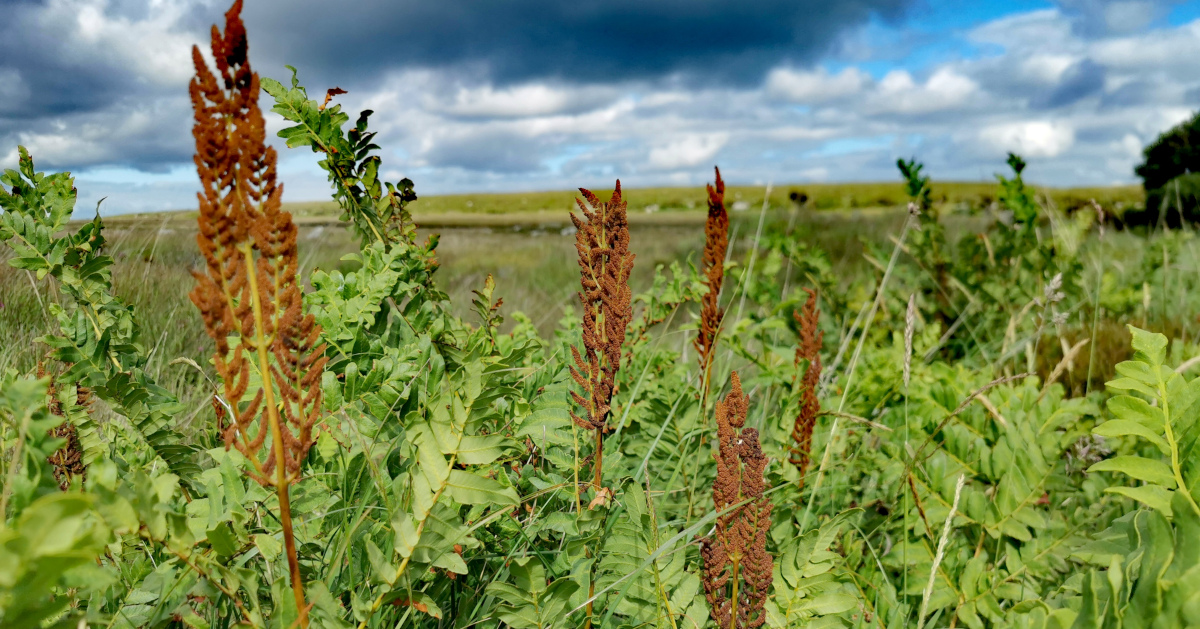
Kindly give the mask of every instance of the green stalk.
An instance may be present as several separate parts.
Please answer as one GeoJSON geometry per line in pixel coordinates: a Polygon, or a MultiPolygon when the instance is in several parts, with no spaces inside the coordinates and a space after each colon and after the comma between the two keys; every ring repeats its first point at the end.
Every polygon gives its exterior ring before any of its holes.
{"type": "Polygon", "coordinates": [[[1197,515],[1200,515],[1200,506],[1193,497],[1183,477],[1181,465],[1179,458],[1179,448],[1171,424],[1171,418],[1168,397],[1165,384],[1160,376],[1158,387],[1160,396],[1162,400],[1162,411],[1164,418],[1165,437],[1170,448],[1172,471],[1178,487],[1178,491],[1182,492],[1197,515]]]}

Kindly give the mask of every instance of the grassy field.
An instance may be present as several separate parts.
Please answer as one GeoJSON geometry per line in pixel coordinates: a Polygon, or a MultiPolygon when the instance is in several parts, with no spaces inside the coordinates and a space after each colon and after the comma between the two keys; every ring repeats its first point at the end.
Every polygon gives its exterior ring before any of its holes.
{"type": "MultiPolygon", "coordinates": [[[[820,568],[836,575],[819,587],[846,605],[826,608],[849,624],[859,612],[915,616],[925,598],[949,615],[964,605],[954,595],[981,579],[1002,601],[1053,599],[1060,582],[1096,567],[1073,558],[1096,534],[1074,535],[1085,527],[1117,527],[1137,507],[1101,491],[1125,481],[1081,474],[1079,460],[1133,449],[1117,440],[1088,442],[1119,361],[1134,358],[1126,323],[1170,334],[1168,362],[1185,370],[1195,365],[1200,253],[1193,231],[1100,232],[1087,212],[1071,217],[1050,209],[1024,252],[993,247],[1014,236],[997,211],[944,212],[940,224],[917,231],[905,208],[880,196],[869,207],[822,211],[776,200],[766,206],[747,189],[730,219],[728,263],[720,302],[727,316],[714,365],[717,396],[735,371],[741,374],[752,404],[749,420],[771,461],[766,477],[783,526],[769,545],[780,561],[792,561],[794,546],[817,528],[841,545],[820,568]],[[797,312],[809,286],[820,291],[821,356],[832,379],[809,390],[821,391],[808,471],[789,463],[797,409],[797,312]],[[1040,548],[1064,548],[1053,569],[1040,568],[1027,582],[1031,594],[998,589],[1027,571],[1002,559],[1021,537],[1040,548]],[[902,582],[924,583],[941,522],[962,492],[965,521],[952,534],[936,598],[902,582]],[[928,235],[944,227],[953,280],[940,286],[930,266],[928,235]],[[905,357],[906,303],[911,294],[921,299],[913,356],[905,357]],[[940,326],[938,290],[950,290],[955,323],[940,326]],[[926,444],[935,445],[905,483],[896,474],[926,444]],[[1021,529],[988,521],[992,507],[1020,514],[1021,529]],[[895,588],[887,600],[861,593],[855,579],[895,588]],[[1011,478],[1031,478],[1023,500],[1011,506],[1011,478]],[[854,531],[829,528],[852,518],[854,531]],[[981,577],[974,556],[991,563],[981,577]],[[1084,500],[1079,509],[1056,506],[1084,500]]],[[[627,508],[640,486],[667,518],[658,529],[701,535],[714,476],[707,420],[693,346],[700,279],[693,269],[705,244],[702,209],[683,206],[630,214],[635,321],[654,303],[669,305],[669,317],[644,337],[631,336],[618,397],[621,423],[608,442],[604,472],[627,508]],[[662,269],[681,264],[682,276],[662,269]]],[[[563,367],[579,329],[579,269],[573,229],[548,195],[542,203],[494,213],[474,202],[466,211],[437,196],[416,212],[419,238],[439,233],[437,287],[449,294],[450,313],[478,326],[471,302],[490,274],[506,321],[491,342],[483,328],[463,328],[500,358],[532,327],[539,339],[530,361],[488,372],[509,379],[494,387],[529,396],[521,408],[538,408],[569,383],[563,367]]],[[[213,418],[213,392],[221,390],[201,316],[188,297],[203,262],[198,252],[194,214],[170,214],[106,218],[104,254],[113,255],[113,293],[136,313],[146,354],[145,373],[180,403],[170,425],[182,439],[223,455],[213,418]]],[[[557,427],[561,450],[519,441],[495,474],[529,475],[544,467],[554,473],[522,486],[521,518],[479,529],[489,547],[466,550],[471,576],[430,582],[450,583],[441,605],[479,598],[473,579],[504,581],[501,559],[530,551],[553,557],[576,529],[547,536],[540,522],[554,514],[589,513],[604,497],[561,490],[571,476],[592,473],[565,422],[557,427]]],[[[382,476],[406,456],[393,442],[360,446],[366,407],[346,402],[324,419],[338,437],[318,444],[312,457],[328,467],[297,484],[297,504],[310,505],[319,492],[347,492],[346,506],[299,515],[315,534],[300,547],[310,566],[358,565],[324,558],[321,548],[342,548],[364,566],[356,526],[388,532],[385,507],[353,494],[392,482],[382,476]],[[341,442],[370,449],[340,468],[333,463],[341,442]]],[[[0,248],[0,371],[33,373],[49,351],[37,338],[56,332],[54,305],[70,301],[56,282],[10,266],[12,251],[0,248]]],[[[315,205],[299,221],[299,277],[308,279],[316,269],[356,272],[357,238],[315,205]]],[[[387,359],[353,350],[358,366],[329,368],[331,392],[387,359]]],[[[93,402],[88,420],[117,435],[125,417],[102,399],[93,402]]],[[[698,579],[699,551],[686,545],[672,579],[698,579]]],[[[248,491],[237,477],[208,486],[207,502],[227,491],[248,491]]],[[[703,599],[692,592],[692,626],[710,627],[703,599]]],[[[778,578],[769,604],[785,611],[792,595],[778,578]]],[[[414,417],[386,410],[377,425],[391,430],[414,417]]],[[[268,532],[246,537],[231,523],[241,549],[256,549],[268,532]]],[[[281,584],[282,562],[278,554],[270,568],[254,572],[281,584]]],[[[209,619],[229,618],[219,602],[197,606],[209,619]]],[[[208,517],[173,497],[195,527],[208,517]]],[[[121,555],[121,562],[141,561],[139,575],[153,573],[140,552],[121,555]]],[[[459,604],[459,618],[487,618],[490,612],[459,604]]],[[[631,207],[665,192],[629,191],[631,207]]],[[[376,628],[403,622],[389,604],[376,628]]],[[[225,529],[198,529],[207,550],[225,529]]],[[[600,564],[611,580],[637,569],[600,564]]],[[[520,433],[546,439],[553,427],[536,425],[520,433]]],[[[1013,613],[993,626],[1028,626],[1013,613]]],[[[357,574],[346,573],[344,589],[364,587],[357,574]]],[[[273,531],[268,520],[246,524],[247,531],[273,531]]],[[[616,536],[628,529],[628,517],[617,510],[616,536]]],[[[519,416],[522,423],[549,416],[540,412],[519,416]]],[[[800,620],[775,620],[773,627],[794,627],[800,620]]],[[[421,616],[418,627],[445,626],[421,616]]],[[[408,376],[419,385],[424,363],[408,376]]],[[[133,608],[121,597],[107,607],[133,608]]]]}
{"type": "MultiPolygon", "coordinates": [[[[472,291],[482,286],[487,275],[493,275],[506,301],[502,313],[527,312],[543,335],[551,332],[566,308],[574,308],[578,279],[574,236],[564,211],[558,217],[535,215],[536,220],[492,227],[465,222],[461,225],[438,223],[420,229],[423,235],[440,234],[438,283],[448,292],[459,316],[468,313],[472,291]]],[[[185,213],[105,218],[109,252],[115,259],[113,270],[117,294],[138,311],[161,367],[174,358],[192,355],[205,341],[200,319],[187,296],[194,283],[189,272],[203,263],[195,242],[195,218],[185,213]]],[[[883,209],[829,213],[810,213],[779,208],[763,213],[757,210],[733,217],[733,251],[741,256],[753,242],[760,214],[766,231],[782,229],[790,222],[798,239],[826,248],[839,272],[856,273],[865,268],[861,238],[881,243],[901,224],[903,212],[883,209]]],[[[0,250],[0,332],[13,342],[0,347],[0,368],[31,369],[44,349],[33,342],[52,321],[45,305],[54,299],[54,283],[8,266],[9,249],[0,250]]],[[[656,266],[697,261],[704,239],[702,218],[698,213],[682,221],[633,223],[632,248],[637,257],[631,282],[636,293],[649,288],[656,266]]],[[[343,256],[357,250],[357,244],[343,225],[317,223],[300,227],[301,275],[307,277],[314,268],[351,270],[355,267],[340,260],[343,256]]],[[[530,214],[513,214],[518,221],[530,218],[530,214]]]]}
{"type": "MultiPolygon", "coordinates": [[[[500,193],[478,193],[421,196],[408,207],[419,222],[432,226],[498,226],[567,223],[567,212],[575,210],[576,190],[500,193]]],[[[791,183],[772,187],[768,206],[776,209],[796,207],[792,194],[808,196],[803,209],[818,211],[901,207],[907,203],[906,193],[899,182],[877,183],[791,183]]],[[[667,187],[625,190],[631,223],[673,225],[703,221],[695,215],[704,210],[705,190],[701,187],[667,187]]],[[[1117,211],[1144,203],[1144,193],[1140,186],[1127,186],[1064,188],[1036,187],[1039,197],[1045,202],[1066,210],[1081,207],[1092,199],[1117,211]]],[[[939,182],[932,187],[935,206],[947,213],[971,213],[991,207],[997,200],[995,182],[939,182]]],[[[284,204],[300,224],[319,224],[337,219],[337,205],[331,201],[295,201],[284,204]]],[[[746,212],[755,213],[762,207],[766,188],[762,186],[731,186],[727,188],[728,205],[735,214],[746,212]]],[[[161,220],[169,215],[169,220],[195,220],[194,212],[182,211],[160,214],[131,214],[114,216],[111,220],[123,223],[161,220]]],[[[595,190],[603,200],[609,192],[595,190]]]]}
{"type": "MultiPolygon", "coordinates": [[[[439,195],[420,198],[409,207],[417,216],[449,213],[474,214],[552,213],[573,209],[577,191],[566,191],[439,195]]],[[[772,187],[769,206],[782,207],[792,204],[790,196],[793,192],[807,196],[809,207],[821,210],[901,206],[908,201],[901,183],[815,183],[778,185],[772,187]]],[[[704,209],[705,193],[703,187],[670,187],[626,190],[631,214],[704,209]]],[[[1093,198],[1107,206],[1119,204],[1126,206],[1142,203],[1144,196],[1139,185],[1089,188],[1040,188],[1039,192],[1062,208],[1074,208],[1093,198]]],[[[995,201],[996,182],[949,182],[933,185],[935,203],[957,210],[979,209],[995,201]]],[[[735,212],[756,209],[763,203],[765,187],[729,185],[725,194],[730,207],[735,212]]],[[[332,202],[289,203],[287,208],[299,217],[331,215],[336,209],[332,202]]],[[[603,191],[596,190],[603,199],[603,191]]]]}

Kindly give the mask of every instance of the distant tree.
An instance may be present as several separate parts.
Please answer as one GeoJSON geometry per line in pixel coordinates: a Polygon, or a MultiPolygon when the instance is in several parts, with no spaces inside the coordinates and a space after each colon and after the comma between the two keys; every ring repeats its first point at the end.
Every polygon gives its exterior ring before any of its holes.
{"type": "Polygon", "coordinates": [[[1147,200],[1146,208],[1156,216],[1161,205],[1174,206],[1177,200],[1186,204],[1178,209],[1182,214],[1191,215],[1197,200],[1194,194],[1188,194],[1182,187],[1193,188],[1195,181],[1182,180],[1178,198],[1173,183],[1179,177],[1193,173],[1200,173],[1200,111],[1189,119],[1164,132],[1152,143],[1144,149],[1144,162],[1135,169],[1136,174],[1142,178],[1147,200]]]}

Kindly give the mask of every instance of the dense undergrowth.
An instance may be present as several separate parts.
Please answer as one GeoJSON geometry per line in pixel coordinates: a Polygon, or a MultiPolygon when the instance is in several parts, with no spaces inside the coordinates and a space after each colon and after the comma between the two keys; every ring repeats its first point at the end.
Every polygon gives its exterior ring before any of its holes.
{"type": "Polygon", "coordinates": [[[869,271],[854,279],[836,273],[828,255],[789,225],[757,229],[746,255],[732,256],[720,174],[709,191],[705,249],[692,264],[657,269],[649,289],[634,295],[628,282],[633,265],[623,199],[583,194],[578,215],[579,303],[546,338],[520,313],[502,323],[501,290],[490,278],[475,290],[470,318],[455,315],[437,282],[436,236],[420,240],[405,206],[415,198],[412,181],[383,182],[366,112],[352,125],[339,106],[311,99],[298,82],[261,81],[285,120],[287,145],[316,151],[358,247],[346,269],[298,274],[301,247],[274,180],[275,153],[265,146],[257,76],[249,68],[237,3],[213,39],[214,75],[197,51],[192,91],[202,192],[194,301],[211,341],[204,352],[174,358],[191,377],[162,383],[161,345],[140,332],[139,313],[117,297],[101,219],[67,230],[76,195],[69,174],[38,174],[28,152],[0,181],[0,238],[13,250],[8,265],[54,281],[42,310],[44,358],[35,374],[9,369],[0,382],[3,493],[0,497],[0,625],[7,627],[780,627],[1180,627],[1200,624],[1200,455],[1197,451],[1200,380],[1193,379],[1196,248],[1192,232],[1104,234],[1093,213],[1066,214],[1032,194],[1017,156],[996,190],[1002,207],[982,230],[949,237],[919,163],[901,162],[911,208],[891,243],[867,245],[869,271]]]}

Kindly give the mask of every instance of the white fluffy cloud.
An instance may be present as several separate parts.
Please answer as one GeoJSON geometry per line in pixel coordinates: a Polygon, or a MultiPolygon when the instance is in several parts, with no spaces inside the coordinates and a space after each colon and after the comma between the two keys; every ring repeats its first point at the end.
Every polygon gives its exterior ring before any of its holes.
{"type": "Polygon", "coordinates": [[[648,165],[654,168],[666,170],[677,170],[683,168],[690,168],[704,165],[713,160],[717,153],[729,140],[729,133],[709,133],[707,134],[689,134],[676,140],[672,140],[651,149],[648,156],[648,165]]]}
{"type": "Polygon", "coordinates": [[[984,148],[995,154],[1000,154],[1011,151],[1028,158],[1054,158],[1069,150],[1076,140],[1072,127],[1061,123],[1045,121],[1026,121],[994,124],[983,128],[977,133],[977,138],[984,148]]]}
{"type": "Polygon", "coordinates": [[[773,70],[768,74],[765,85],[766,90],[769,95],[796,103],[809,104],[818,104],[858,94],[871,82],[869,75],[855,67],[849,67],[833,75],[822,67],[812,70],[803,70],[786,67],[780,67],[773,70]]]}
{"type": "Polygon", "coordinates": [[[1020,152],[1031,162],[1028,177],[1044,183],[1061,185],[1130,183],[1142,146],[1160,132],[1190,115],[1187,91],[1200,89],[1200,78],[1164,67],[1158,42],[1200,41],[1200,22],[1134,34],[1114,29],[1114,34],[1086,36],[1063,11],[1043,10],[1008,16],[972,29],[962,37],[983,51],[978,56],[935,63],[919,70],[897,68],[876,77],[857,66],[803,68],[784,62],[768,73],[759,86],[691,88],[679,83],[645,81],[579,86],[534,82],[511,86],[445,87],[459,79],[432,74],[395,76],[391,86],[361,100],[380,112],[389,162],[429,190],[551,188],[601,184],[617,175],[629,186],[703,182],[716,162],[732,181],[892,180],[895,157],[913,155],[926,161],[935,179],[979,179],[1002,170],[1006,151],[1020,152]],[[1145,46],[1140,57],[1120,52],[1145,46]],[[413,92],[442,96],[413,100],[413,92]]]}

